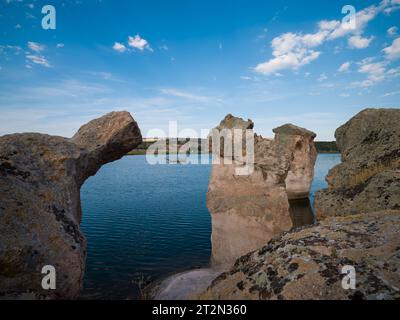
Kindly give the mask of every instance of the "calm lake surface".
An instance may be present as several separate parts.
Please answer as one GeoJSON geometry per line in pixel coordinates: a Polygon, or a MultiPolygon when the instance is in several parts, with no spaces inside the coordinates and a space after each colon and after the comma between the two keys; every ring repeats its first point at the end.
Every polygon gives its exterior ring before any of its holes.
{"type": "MultiPolygon", "coordinates": [[[[84,287],[82,298],[111,299],[134,299],[139,297],[138,283],[149,280],[154,280],[174,273],[208,265],[211,253],[211,219],[206,206],[206,195],[211,169],[211,165],[148,165],[145,156],[128,156],[116,162],[103,166],[99,172],[85,183],[81,190],[83,217],[81,228],[88,241],[88,249],[84,287]]],[[[340,162],[340,155],[318,155],[311,199],[317,190],[326,187],[325,176],[329,169],[340,162]]]]}

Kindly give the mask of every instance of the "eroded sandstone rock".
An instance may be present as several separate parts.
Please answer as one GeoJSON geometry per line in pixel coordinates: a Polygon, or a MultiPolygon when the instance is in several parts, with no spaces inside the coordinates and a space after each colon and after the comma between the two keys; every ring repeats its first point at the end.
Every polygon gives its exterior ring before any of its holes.
{"type": "Polygon", "coordinates": [[[308,130],[289,124],[275,129],[273,131],[276,135],[275,140],[278,141],[278,145],[283,145],[294,155],[285,182],[286,190],[289,200],[303,199],[308,198],[311,186],[314,176],[314,168],[317,156],[317,152],[313,142],[316,136],[316,134],[308,130]]]}
{"type": "Polygon", "coordinates": [[[30,294],[36,297],[55,298],[75,298],[79,293],[83,279],[86,251],[86,241],[79,228],[81,218],[80,187],[89,176],[94,175],[103,164],[118,159],[141,143],[141,133],[136,123],[128,112],[112,112],[83,126],[72,139],[35,133],[13,134],[0,137],[0,296],[19,296],[30,294]],[[56,268],[57,290],[43,290],[41,284],[43,276],[41,270],[44,265],[52,265],[56,268]]]}
{"type": "Polygon", "coordinates": [[[368,212],[386,209],[400,209],[400,109],[365,109],[336,131],[337,144],[342,154],[342,163],[331,170],[326,179],[329,185],[328,189],[320,191],[315,195],[315,208],[318,220],[329,216],[354,214],[361,212],[368,212]]]}
{"type": "MultiPolygon", "coordinates": [[[[243,167],[243,159],[237,156],[233,157],[233,163],[229,163],[226,159],[232,160],[225,153],[224,143],[221,143],[221,153],[215,157],[221,156],[220,163],[213,165],[207,198],[207,205],[212,217],[212,262],[216,265],[226,265],[233,262],[236,258],[261,246],[274,236],[292,228],[293,224],[290,215],[288,198],[295,198],[308,197],[316,158],[316,153],[313,141],[316,135],[307,130],[291,125],[286,125],[275,130],[276,136],[274,140],[266,139],[259,136],[254,136],[254,171],[249,175],[236,175],[236,169],[243,167]]],[[[221,130],[252,130],[254,126],[252,120],[247,121],[228,115],[216,129],[221,130]]],[[[244,155],[246,142],[242,146],[244,155]]]]}
{"type": "Polygon", "coordinates": [[[368,299],[400,299],[400,211],[392,211],[385,211],[342,217],[329,218],[323,221],[318,225],[297,230],[285,234],[270,241],[267,245],[256,251],[239,258],[230,270],[220,275],[199,298],[212,300],[259,299],[325,300],[368,299]],[[345,265],[355,267],[356,277],[356,290],[345,290],[342,286],[342,269],[345,265]]]}

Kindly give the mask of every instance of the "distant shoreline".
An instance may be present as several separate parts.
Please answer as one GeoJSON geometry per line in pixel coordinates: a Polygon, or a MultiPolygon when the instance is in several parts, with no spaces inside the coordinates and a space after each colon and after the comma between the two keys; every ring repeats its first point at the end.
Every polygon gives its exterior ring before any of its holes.
{"type": "MultiPolygon", "coordinates": [[[[318,154],[340,154],[335,141],[316,141],[315,145],[318,154]]],[[[134,150],[130,151],[127,155],[145,155],[148,148],[157,141],[155,138],[153,139],[145,139],[142,144],[141,144],[134,150]]],[[[173,139],[176,140],[172,143],[170,143],[170,139],[165,140],[165,145],[167,148],[171,145],[175,146],[173,147],[177,150],[191,140],[187,138],[185,139],[173,139]]],[[[202,152],[200,149],[201,146],[204,146],[205,139],[199,139],[197,144],[193,145],[191,154],[206,154],[211,152],[202,152]]],[[[157,153],[167,155],[171,154],[166,150],[162,150],[157,153]]],[[[179,152],[176,153],[184,156],[185,152],[179,152]]]]}
{"type": "MultiPolygon", "coordinates": [[[[146,150],[141,150],[139,151],[132,151],[126,154],[125,156],[133,156],[146,155],[146,150]]],[[[321,154],[333,154],[331,155],[338,154],[342,154],[338,151],[319,151],[316,153],[321,154]]],[[[160,152],[159,154],[162,155],[185,155],[185,153],[181,153],[173,154],[160,152]]],[[[191,155],[203,155],[210,154],[212,153],[208,153],[204,152],[205,153],[191,153],[191,155]]]]}

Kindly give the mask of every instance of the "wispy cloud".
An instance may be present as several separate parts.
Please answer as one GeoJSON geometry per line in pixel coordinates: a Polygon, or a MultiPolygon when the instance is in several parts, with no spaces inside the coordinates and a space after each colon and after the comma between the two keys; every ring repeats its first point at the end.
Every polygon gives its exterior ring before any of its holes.
{"type": "Polygon", "coordinates": [[[390,92],[383,95],[381,96],[384,97],[391,97],[393,96],[400,95],[400,91],[393,91],[395,92],[390,92]]]}
{"type": "Polygon", "coordinates": [[[36,42],[29,41],[28,44],[28,48],[36,53],[39,53],[45,50],[45,46],[36,42]]]}
{"type": "Polygon", "coordinates": [[[35,64],[41,65],[45,67],[50,68],[51,66],[47,60],[44,56],[36,55],[32,55],[28,54],[30,55],[26,55],[27,60],[35,64]]]}
{"type": "Polygon", "coordinates": [[[357,87],[370,87],[376,84],[385,80],[386,74],[386,63],[382,61],[380,62],[372,62],[371,63],[372,59],[364,59],[360,64],[360,66],[358,70],[359,73],[367,75],[367,79],[362,81],[353,82],[352,86],[357,87]]]}
{"type": "Polygon", "coordinates": [[[318,79],[319,82],[322,82],[328,79],[327,75],[324,73],[322,73],[318,79]]]}
{"type": "Polygon", "coordinates": [[[197,102],[208,102],[212,99],[210,97],[202,95],[199,95],[184,91],[172,88],[163,88],[159,90],[162,94],[175,97],[181,98],[197,102]]]}
{"type": "Polygon", "coordinates": [[[346,62],[344,63],[339,67],[338,72],[348,72],[350,68],[351,64],[351,62],[346,62]]]}

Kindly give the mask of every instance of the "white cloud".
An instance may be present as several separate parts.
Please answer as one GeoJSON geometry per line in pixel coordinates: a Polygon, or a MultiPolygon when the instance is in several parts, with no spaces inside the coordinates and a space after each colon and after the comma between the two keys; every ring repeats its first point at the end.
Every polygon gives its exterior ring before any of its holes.
{"type": "Polygon", "coordinates": [[[384,10],[383,10],[385,14],[390,14],[398,10],[400,10],[400,1],[398,0],[383,0],[381,3],[382,6],[384,6],[384,10]]]}
{"type": "Polygon", "coordinates": [[[35,52],[38,53],[42,52],[45,48],[45,46],[40,44],[36,42],[33,42],[29,41],[28,44],[29,49],[30,49],[35,52]]]}
{"type": "Polygon", "coordinates": [[[326,20],[323,20],[318,23],[319,28],[322,30],[326,30],[331,31],[339,27],[340,25],[340,21],[334,20],[330,21],[326,20]]]}
{"type": "Polygon", "coordinates": [[[64,44],[63,43],[59,43],[55,46],[58,48],[63,48],[64,46],[64,44]]]}
{"type": "Polygon", "coordinates": [[[169,51],[169,47],[166,45],[164,44],[160,46],[160,50],[169,51]]]}
{"type": "Polygon", "coordinates": [[[243,80],[252,80],[252,78],[247,76],[241,76],[240,79],[243,80]]]}
{"type": "Polygon", "coordinates": [[[339,95],[339,96],[345,98],[350,97],[350,94],[348,93],[342,93],[340,94],[339,95]]]}
{"type": "Polygon", "coordinates": [[[129,46],[137,49],[141,51],[145,50],[146,49],[152,51],[152,50],[147,40],[144,39],[139,36],[141,35],[137,35],[134,37],[129,36],[128,38],[128,42],[129,46]]]}
{"type": "Polygon", "coordinates": [[[370,87],[386,79],[386,63],[384,62],[370,62],[370,60],[364,60],[361,64],[360,68],[358,70],[359,73],[365,74],[367,75],[367,79],[363,81],[355,82],[353,84],[354,87],[370,87]]]}
{"type": "Polygon", "coordinates": [[[367,38],[363,38],[363,37],[359,35],[354,35],[356,36],[353,36],[348,39],[348,43],[350,47],[350,48],[361,49],[367,48],[370,44],[374,38],[374,37],[367,38]]]}
{"type": "Polygon", "coordinates": [[[351,62],[347,62],[343,63],[339,68],[338,71],[341,72],[348,72],[350,68],[351,64],[351,62]]]}
{"type": "Polygon", "coordinates": [[[400,58],[400,37],[393,41],[392,45],[383,49],[388,59],[393,60],[400,58]]]}
{"type": "Polygon", "coordinates": [[[327,39],[332,40],[345,36],[349,34],[361,34],[369,22],[374,19],[377,15],[382,9],[378,6],[373,5],[357,12],[355,18],[356,19],[355,28],[352,27],[345,23],[340,23],[337,28],[334,29],[327,39]]]}
{"type": "Polygon", "coordinates": [[[35,64],[38,64],[48,68],[51,67],[49,63],[45,57],[37,55],[26,55],[26,58],[30,61],[35,64]]]}
{"type": "Polygon", "coordinates": [[[395,36],[397,34],[398,30],[399,29],[395,26],[392,27],[387,30],[387,34],[390,36],[395,36]]]}
{"type": "Polygon", "coordinates": [[[338,20],[322,20],[317,24],[318,28],[316,32],[307,34],[289,32],[278,36],[273,39],[271,43],[272,53],[272,58],[265,62],[257,65],[253,71],[269,75],[274,74],[281,70],[288,69],[296,70],[305,65],[317,59],[323,53],[315,49],[324,43],[324,42],[337,39],[346,36],[350,34],[349,45],[354,48],[367,48],[374,37],[368,38],[361,37],[363,32],[368,23],[376,17],[379,13],[383,12],[387,9],[392,9],[397,6],[400,0],[383,0],[377,5],[372,5],[356,13],[356,21],[355,28],[351,28],[347,23],[343,23],[338,20]]]}
{"type": "Polygon", "coordinates": [[[121,53],[126,51],[127,49],[124,44],[118,43],[120,42],[115,42],[113,46],[113,49],[116,51],[121,52],[121,53]]]}
{"type": "Polygon", "coordinates": [[[264,74],[273,74],[282,69],[291,69],[295,70],[302,66],[307,64],[318,58],[322,53],[311,49],[321,44],[324,38],[325,30],[314,34],[309,34],[303,35],[291,33],[286,33],[273,39],[271,46],[273,49],[273,54],[274,58],[264,63],[259,64],[255,67],[255,71],[264,74]]]}

